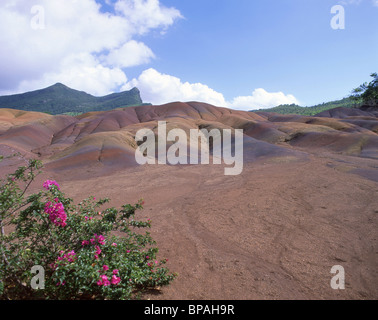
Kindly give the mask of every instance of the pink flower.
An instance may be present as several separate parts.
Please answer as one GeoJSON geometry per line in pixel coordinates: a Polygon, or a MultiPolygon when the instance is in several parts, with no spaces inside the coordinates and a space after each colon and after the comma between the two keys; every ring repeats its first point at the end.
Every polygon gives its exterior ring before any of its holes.
{"type": "Polygon", "coordinates": [[[100,235],[100,236],[95,235],[97,240],[100,245],[104,245],[105,244],[105,240],[104,236],[100,235]]]}
{"type": "Polygon", "coordinates": [[[57,189],[60,190],[60,186],[59,185],[56,181],[51,180],[47,180],[43,183],[43,187],[48,190],[49,190],[52,185],[58,186],[57,187],[57,189]]]}
{"type": "Polygon", "coordinates": [[[121,279],[115,275],[113,275],[111,279],[111,284],[116,285],[119,283],[120,283],[121,279]]]}
{"type": "Polygon", "coordinates": [[[95,259],[98,260],[99,258],[99,253],[100,255],[102,251],[101,250],[99,246],[94,247],[96,248],[95,255],[95,259]]]}
{"type": "Polygon", "coordinates": [[[100,278],[100,280],[98,280],[97,285],[100,286],[109,286],[111,284],[106,275],[101,275],[100,278]]]}
{"type": "Polygon", "coordinates": [[[64,258],[66,258],[68,262],[74,262],[74,260],[76,257],[76,255],[74,251],[71,251],[71,252],[65,255],[64,258]]]}
{"type": "Polygon", "coordinates": [[[103,266],[103,271],[105,271],[109,270],[109,267],[106,265],[103,266]]]}
{"type": "Polygon", "coordinates": [[[55,203],[54,204],[51,202],[47,202],[45,205],[44,212],[49,215],[50,221],[54,223],[56,226],[60,226],[65,227],[66,225],[66,221],[67,217],[63,204],[57,199],[55,199],[55,203]]]}
{"type": "Polygon", "coordinates": [[[113,270],[113,275],[114,275],[118,274],[119,270],[118,269],[114,269],[116,270],[113,270]]]}
{"type": "Polygon", "coordinates": [[[128,250],[127,249],[127,253],[130,253],[132,251],[128,250]]]}
{"type": "MultiPolygon", "coordinates": [[[[105,237],[101,235],[100,236],[96,234],[95,233],[94,238],[93,238],[88,241],[86,240],[82,241],[82,246],[89,245],[89,244],[93,245],[97,243],[100,245],[105,245],[105,237]]],[[[101,252],[100,246],[96,245],[96,253],[98,256],[101,252]]],[[[91,220],[94,218],[90,217],[89,220],[91,220]]],[[[88,217],[86,217],[85,216],[86,222],[88,217]]]]}
{"type": "Polygon", "coordinates": [[[112,243],[113,248],[114,247],[117,247],[117,244],[116,243],[112,243]]]}
{"type": "MultiPolygon", "coordinates": [[[[76,258],[76,253],[72,250],[71,252],[64,254],[64,253],[62,250],[60,253],[61,256],[57,258],[57,261],[55,262],[59,261],[64,264],[68,263],[72,263],[75,262],[76,258]]],[[[53,265],[53,269],[56,269],[57,265],[55,265],[57,264],[53,265]]]]}

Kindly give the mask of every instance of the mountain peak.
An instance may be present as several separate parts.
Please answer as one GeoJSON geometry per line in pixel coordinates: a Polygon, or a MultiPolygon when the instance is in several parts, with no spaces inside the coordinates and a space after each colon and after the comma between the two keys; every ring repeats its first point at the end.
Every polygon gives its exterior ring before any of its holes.
{"type": "Polygon", "coordinates": [[[83,91],[80,91],[70,88],[63,84],[58,82],[51,86],[46,88],[21,94],[0,97],[0,108],[15,108],[19,110],[45,112],[53,114],[60,114],[69,112],[82,113],[93,111],[102,111],[114,109],[122,107],[134,106],[143,104],[140,94],[139,89],[135,88],[130,90],[101,97],[95,97],[83,91]]]}
{"type": "Polygon", "coordinates": [[[70,88],[68,87],[67,86],[63,84],[58,82],[58,83],[55,84],[51,86],[51,88],[55,87],[56,88],[70,88]]]}
{"type": "Polygon", "coordinates": [[[140,90],[136,87],[134,87],[129,91],[133,92],[140,93],[140,90]]]}

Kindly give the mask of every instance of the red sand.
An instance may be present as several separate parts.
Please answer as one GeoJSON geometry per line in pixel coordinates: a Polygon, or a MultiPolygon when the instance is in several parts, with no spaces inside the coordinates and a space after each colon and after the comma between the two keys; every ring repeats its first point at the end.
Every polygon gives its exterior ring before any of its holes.
{"type": "MultiPolygon", "coordinates": [[[[153,222],[151,232],[160,249],[160,257],[169,259],[168,267],[180,275],[171,285],[162,289],[160,294],[145,297],[156,299],[378,299],[377,258],[378,169],[377,118],[368,117],[369,126],[346,122],[350,117],[340,119],[281,116],[232,111],[199,103],[175,103],[164,106],[142,107],[85,115],[77,118],[67,117],[49,117],[43,125],[28,122],[0,135],[0,155],[9,154],[16,150],[23,151],[25,159],[30,155],[39,156],[46,163],[46,170],[33,185],[31,191],[39,189],[45,178],[57,179],[65,193],[78,201],[90,195],[112,198],[112,205],[119,206],[125,203],[134,203],[142,197],[145,201],[145,209],[139,213],[139,218],[151,218],[153,222]],[[210,165],[184,166],[155,165],[139,167],[135,165],[133,158],[132,136],[139,127],[155,127],[157,120],[163,120],[186,129],[204,126],[245,128],[245,167],[240,176],[225,176],[223,166],[210,165]],[[346,290],[333,290],[329,284],[333,276],[330,272],[333,265],[343,265],[346,273],[346,290]],[[30,143],[30,138],[37,129],[46,135],[30,143]]],[[[2,176],[24,162],[21,157],[0,164],[2,176]]]]}

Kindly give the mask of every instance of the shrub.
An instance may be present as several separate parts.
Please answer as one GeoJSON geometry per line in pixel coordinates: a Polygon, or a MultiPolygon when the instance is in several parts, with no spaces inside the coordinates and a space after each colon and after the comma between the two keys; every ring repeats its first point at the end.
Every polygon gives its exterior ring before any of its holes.
{"type": "Polygon", "coordinates": [[[373,72],[370,76],[374,79],[372,81],[368,83],[366,82],[361,85],[357,88],[353,89],[352,94],[350,97],[355,101],[361,102],[361,99],[363,103],[368,105],[375,106],[378,104],[378,74],[373,72]]]}
{"type": "Polygon", "coordinates": [[[141,201],[134,205],[127,204],[118,209],[114,208],[100,209],[109,199],[97,200],[91,196],[74,206],[73,200],[65,196],[57,181],[46,180],[41,191],[26,197],[26,192],[43,165],[37,160],[30,160],[28,166],[19,168],[15,173],[2,180],[0,186],[0,298],[5,299],[131,299],[140,298],[146,289],[167,285],[176,277],[164,265],[167,260],[157,260],[158,249],[149,232],[143,233],[137,229],[151,228],[151,220],[141,221],[135,220],[136,211],[142,209],[143,202],[141,201]],[[37,275],[32,272],[36,265],[44,271],[43,281],[37,281],[37,288],[31,286],[32,281],[37,275]],[[9,228],[9,232],[5,233],[5,227],[9,228]]]}

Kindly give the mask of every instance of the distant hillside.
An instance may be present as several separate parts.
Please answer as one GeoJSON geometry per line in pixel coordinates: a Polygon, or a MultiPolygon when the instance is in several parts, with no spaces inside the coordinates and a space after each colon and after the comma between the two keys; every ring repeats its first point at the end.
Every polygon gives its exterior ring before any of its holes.
{"type": "Polygon", "coordinates": [[[297,105],[293,104],[289,105],[280,105],[276,107],[268,109],[252,110],[255,112],[260,111],[269,112],[273,112],[281,114],[295,114],[308,116],[312,116],[324,111],[340,107],[349,108],[353,108],[358,106],[355,101],[349,98],[343,98],[345,99],[324,103],[309,107],[304,107],[297,105]]]}
{"type": "Polygon", "coordinates": [[[4,96],[0,96],[0,108],[14,108],[19,110],[45,112],[52,114],[73,113],[83,113],[91,111],[104,111],[122,107],[141,105],[143,104],[139,90],[136,88],[120,93],[116,93],[101,97],[96,97],[81,91],[72,89],[60,83],[58,83],[47,88],[21,94],[4,96]]]}

